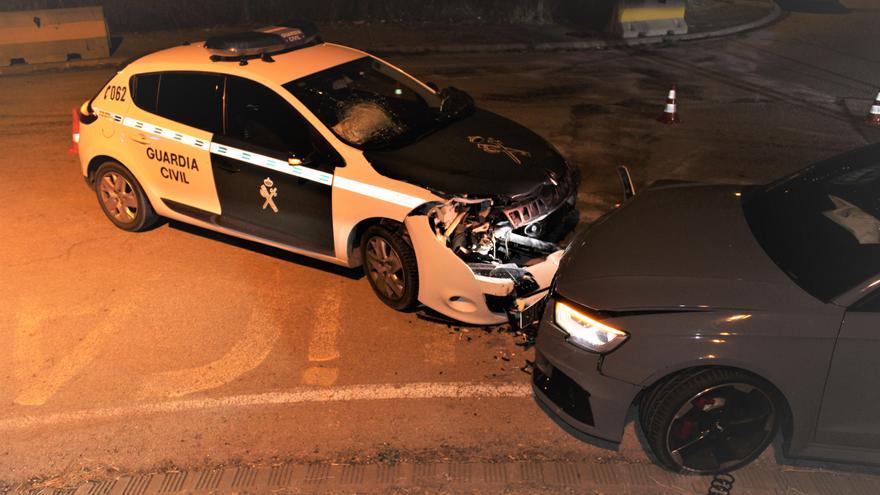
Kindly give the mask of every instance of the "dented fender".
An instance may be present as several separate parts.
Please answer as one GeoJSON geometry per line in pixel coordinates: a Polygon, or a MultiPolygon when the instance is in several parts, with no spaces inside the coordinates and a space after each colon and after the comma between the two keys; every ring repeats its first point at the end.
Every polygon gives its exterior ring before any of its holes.
{"type": "Polygon", "coordinates": [[[479,283],[468,266],[450,250],[437,240],[429,224],[427,215],[415,215],[405,218],[405,224],[416,255],[419,274],[419,293],[418,298],[421,303],[446,316],[471,324],[498,324],[506,321],[506,316],[494,314],[489,310],[479,283]]]}

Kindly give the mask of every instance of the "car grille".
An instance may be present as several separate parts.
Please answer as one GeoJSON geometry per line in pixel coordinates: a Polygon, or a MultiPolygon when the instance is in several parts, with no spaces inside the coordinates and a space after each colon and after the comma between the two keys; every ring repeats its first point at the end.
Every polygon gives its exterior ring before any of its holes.
{"type": "MultiPolygon", "coordinates": [[[[542,366],[535,366],[533,373],[533,383],[538,390],[566,413],[574,419],[590,426],[595,426],[589,399],[590,394],[569,377],[545,361],[542,366]],[[541,367],[546,368],[546,373],[542,371],[541,367]]],[[[536,362],[541,358],[537,355],[536,362]]]]}
{"type": "Polygon", "coordinates": [[[505,215],[511,223],[514,229],[518,228],[544,218],[561,206],[570,194],[571,190],[570,180],[566,179],[557,186],[549,184],[543,185],[537,195],[532,197],[525,201],[513,205],[503,210],[505,215]]]}

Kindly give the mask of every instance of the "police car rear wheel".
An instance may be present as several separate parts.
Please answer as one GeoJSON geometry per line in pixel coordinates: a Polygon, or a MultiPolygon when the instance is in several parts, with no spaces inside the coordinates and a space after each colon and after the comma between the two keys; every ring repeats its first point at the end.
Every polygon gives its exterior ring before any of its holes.
{"type": "Polygon", "coordinates": [[[397,310],[406,310],[416,305],[418,292],[418,276],[416,259],[412,247],[399,235],[379,225],[368,228],[362,239],[361,252],[364,263],[364,270],[375,293],[385,304],[397,310]]]}
{"type": "Polygon", "coordinates": [[[119,228],[129,231],[140,231],[151,227],[158,219],[138,182],[134,178],[128,170],[115,162],[107,162],[100,166],[96,174],[95,190],[102,209],[109,219],[119,228]]]}

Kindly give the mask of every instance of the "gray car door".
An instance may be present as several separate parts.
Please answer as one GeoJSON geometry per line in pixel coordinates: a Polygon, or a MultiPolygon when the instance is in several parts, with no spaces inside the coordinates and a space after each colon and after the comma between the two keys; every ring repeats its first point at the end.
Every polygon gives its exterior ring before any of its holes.
{"type": "Polygon", "coordinates": [[[880,371],[880,289],[849,308],[845,316],[837,341],[823,399],[815,440],[822,444],[875,449],[880,449],[880,371]]]}

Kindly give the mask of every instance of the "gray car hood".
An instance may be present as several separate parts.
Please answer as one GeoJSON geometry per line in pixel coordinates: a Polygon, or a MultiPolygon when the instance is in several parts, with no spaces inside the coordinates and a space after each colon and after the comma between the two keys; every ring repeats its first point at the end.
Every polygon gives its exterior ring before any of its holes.
{"type": "Polygon", "coordinates": [[[743,214],[740,196],[741,186],[684,185],[647,190],[625,205],[575,238],[561,264],[556,289],[560,295],[590,308],[609,311],[687,309],[793,309],[813,307],[820,303],[794,284],[768,257],[753,236],[743,214]]]}

